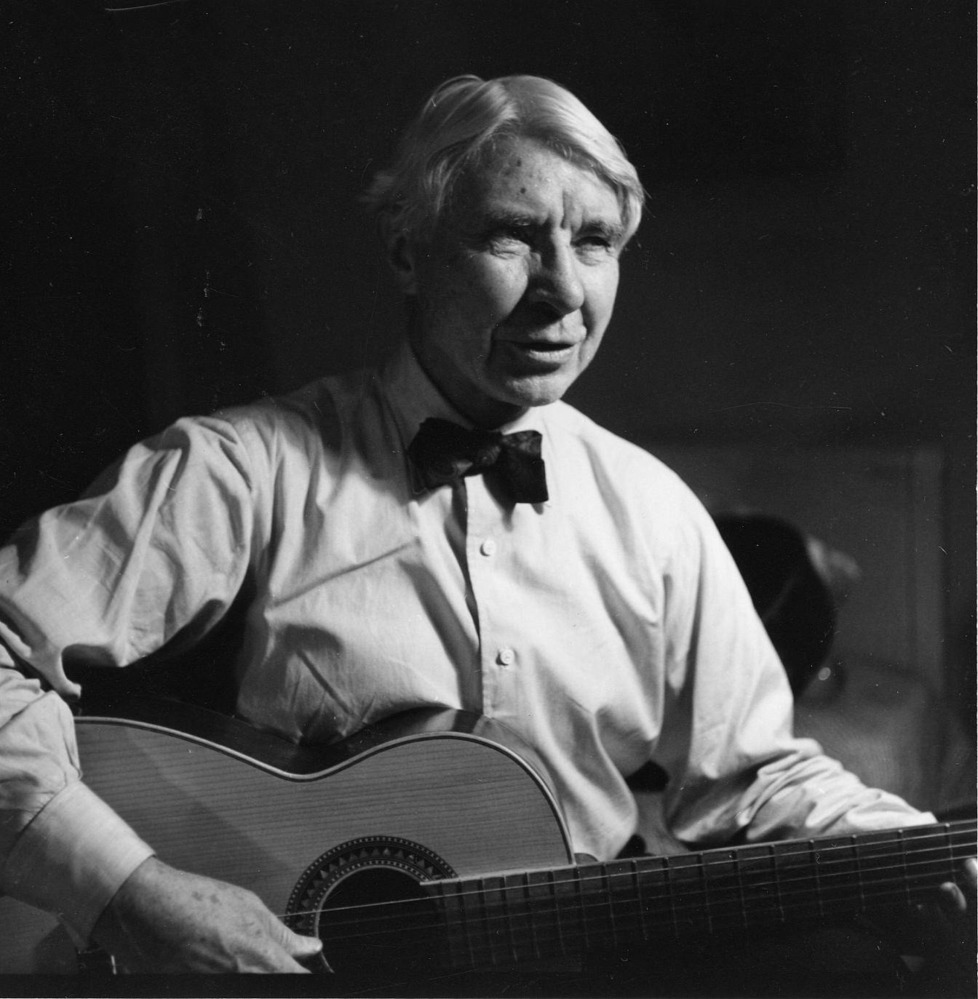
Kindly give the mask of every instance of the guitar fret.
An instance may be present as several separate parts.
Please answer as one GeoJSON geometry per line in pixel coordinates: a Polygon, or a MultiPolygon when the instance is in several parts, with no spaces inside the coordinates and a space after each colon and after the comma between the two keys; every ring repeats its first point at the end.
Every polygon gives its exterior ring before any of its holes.
{"type": "Polygon", "coordinates": [[[498,932],[494,923],[498,923],[498,917],[494,917],[493,910],[500,907],[491,902],[493,892],[498,892],[498,889],[489,887],[489,882],[498,882],[502,879],[495,877],[486,877],[479,880],[482,886],[480,890],[485,900],[482,910],[483,921],[485,925],[485,933],[487,941],[489,962],[496,967],[502,962],[497,955],[498,932]]]}
{"type": "Polygon", "coordinates": [[[640,866],[637,861],[633,861],[632,866],[632,876],[634,888],[638,905],[638,913],[642,936],[643,941],[648,941],[649,937],[648,928],[648,914],[644,892],[644,885],[645,881],[640,872],[640,866]]]}
{"type": "Polygon", "coordinates": [[[781,887],[781,877],[777,861],[777,849],[775,844],[768,844],[767,854],[770,861],[775,897],[775,902],[780,921],[784,923],[787,919],[781,887]]]}
{"type": "Polygon", "coordinates": [[[948,857],[948,866],[947,870],[949,879],[953,879],[955,872],[955,858],[952,838],[951,835],[951,828],[946,822],[942,829],[942,837],[946,846],[946,850],[948,857]]]}
{"type": "Polygon", "coordinates": [[[736,893],[738,897],[741,921],[744,929],[748,929],[748,912],[746,907],[745,892],[743,881],[740,857],[737,852],[732,852],[731,857],[733,863],[735,876],[737,884],[736,893]]]}
{"type": "Polygon", "coordinates": [[[850,836],[855,868],[859,902],[859,907],[858,911],[861,913],[865,912],[867,907],[864,884],[862,860],[860,854],[858,843],[855,836],[850,836]]]}
{"type": "Polygon", "coordinates": [[[581,870],[579,866],[575,866],[573,869],[576,894],[579,908],[582,928],[583,945],[585,950],[589,949],[591,945],[590,935],[588,929],[588,915],[586,909],[585,898],[583,892],[581,870]]]}
{"type": "Polygon", "coordinates": [[[825,914],[824,907],[824,901],[822,892],[821,873],[819,869],[819,854],[815,841],[810,839],[808,845],[811,858],[812,875],[814,880],[814,891],[818,909],[818,913],[820,917],[824,918],[825,914]]]}
{"type": "Polygon", "coordinates": [[[559,869],[556,873],[555,892],[561,914],[565,943],[570,945],[571,949],[565,949],[565,953],[571,953],[580,948],[582,939],[587,940],[587,927],[580,892],[579,874],[576,867],[559,869]]]}
{"type": "Polygon", "coordinates": [[[464,903],[464,898],[462,894],[462,882],[454,881],[455,891],[458,897],[458,903],[462,933],[465,948],[469,957],[470,965],[476,963],[476,954],[473,942],[469,914],[464,903]]]}
{"type": "Polygon", "coordinates": [[[546,872],[552,905],[554,913],[554,919],[556,931],[556,943],[559,954],[564,954],[568,953],[567,946],[565,941],[562,914],[563,906],[557,891],[556,880],[556,872],[552,870],[546,872]]]}
{"type": "Polygon", "coordinates": [[[520,920],[518,927],[525,921],[527,928],[525,936],[533,957],[540,959],[554,952],[555,936],[553,931],[555,915],[550,898],[547,873],[530,871],[519,874],[520,888],[519,906],[520,920]]]}
{"type": "Polygon", "coordinates": [[[526,960],[531,957],[539,958],[543,956],[541,949],[537,925],[537,920],[541,918],[540,911],[535,911],[532,902],[531,882],[529,872],[508,874],[504,879],[504,904],[506,916],[508,945],[514,961],[526,960]]]}
{"type": "Polygon", "coordinates": [[[614,914],[614,901],[610,894],[610,883],[608,873],[610,864],[601,868],[597,879],[591,876],[592,883],[591,894],[594,895],[594,883],[600,884],[599,897],[596,903],[592,904],[592,916],[596,930],[601,936],[607,936],[606,926],[610,928],[612,936],[612,940],[616,942],[616,934],[614,914]]]}
{"type": "Polygon", "coordinates": [[[906,901],[907,905],[912,905],[913,899],[911,892],[909,872],[907,862],[907,854],[905,844],[905,835],[903,830],[898,830],[897,834],[900,844],[900,858],[903,876],[903,882],[906,901]]]}
{"type": "MultiPolygon", "coordinates": [[[[894,833],[874,834],[863,838],[860,849],[861,855],[869,864],[872,875],[871,883],[877,895],[884,891],[895,901],[895,896],[900,895],[907,901],[913,901],[911,873],[907,865],[903,831],[894,831],[894,833]],[[889,883],[893,888],[886,888],[889,883]]],[[[927,855],[931,852],[926,846],[916,864],[916,886],[918,890],[927,886],[938,872],[932,869],[931,861],[927,855]]]]}
{"type": "Polygon", "coordinates": [[[510,878],[504,877],[502,881],[501,895],[503,914],[503,921],[508,942],[508,948],[513,962],[518,962],[520,957],[517,945],[517,938],[514,932],[514,920],[511,912],[510,901],[510,878]]]}
{"type": "MultiPolygon", "coordinates": [[[[619,933],[616,915],[617,902],[616,895],[612,890],[611,877],[620,877],[627,868],[622,862],[616,862],[604,866],[603,871],[602,882],[604,887],[603,894],[607,900],[608,908],[608,917],[613,947],[616,951],[619,946],[619,933]]],[[[623,898],[622,904],[626,903],[623,898]]]]}
{"type": "Polygon", "coordinates": [[[711,893],[707,871],[707,861],[705,857],[700,854],[697,865],[703,889],[703,906],[708,932],[712,933],[714,930],[711,893]]]}
{"type": "Polygon", "coordinates": [[[566,935],[562,922],[560,887],[567,882],[562,878],[560,869],[543,869],[519,875],[522,880],[517,895],[514,887],[510,901],[517,911],[509,917],[510,926],[508,934],[511,950],[518,954],[520,960],[545,958],[564,952],[566,948],[566,935]]]}
{"type": "Polygon", "coordinates": [[[669,857],[663,857],[663,884],[667,893],[669,910],[673,930],[673,934],[677,939],[680,935],[678,915],[676,909],[676,901],[674,881],[672,874],[672,868],[669,857]]]}
{"type": "Polygon", "coordinates": [[[530,874],[525,872],[522,876],[524,897],[527,914],[527,919],[529,930],[529,937],[532,947],[534,955],[537,959],[542,957],[535,916],[532,904],[533,900],[531,891],[530,874]]]}
{"type": "Polygon", "coordinates": [[[462,883],[456,880],[430,882],[424,886],[431,896],[437,896],[441,899],[447,934],[449,965],[453,967],[471,967],[477,962],[476,951],[472,940],[469,914],[465,904],[466,898],[462,883]]]}

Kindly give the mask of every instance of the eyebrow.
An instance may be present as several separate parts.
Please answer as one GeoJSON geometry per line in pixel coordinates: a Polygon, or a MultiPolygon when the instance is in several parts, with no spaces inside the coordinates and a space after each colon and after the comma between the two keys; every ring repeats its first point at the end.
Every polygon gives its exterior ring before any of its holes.
{"type": "Polygon", "coordinates": [[[581,231],[591,234],[600,234],[613,243],[619,243],[624,240],[625,232],[624,224],[612,223],[600,219],[586,223],[581,227],[581,231]]]}
{"type": "MultiPolygon", "coordinates": [[[[529,229],[539,227],[542,223],[538,219],[527,213],[512,211],[501,210],[486,212],[481,219],[482,227],[487,229],[502,228],[529,229]]],[[[613,243],[619,243],[623,241],[625,233],[624,225],[601,219],[585,220],[579,229],[579,233],[598,234],[603,236],[613,243]]]]}
{"type": "Polygon", "coordinates": [[[485,227],[492,228],[508,227],[519,228],[528,228],[541,225],[539,220],[526,213],[503,211],[487,211],[482,217],[482,223],[485,227]]]}

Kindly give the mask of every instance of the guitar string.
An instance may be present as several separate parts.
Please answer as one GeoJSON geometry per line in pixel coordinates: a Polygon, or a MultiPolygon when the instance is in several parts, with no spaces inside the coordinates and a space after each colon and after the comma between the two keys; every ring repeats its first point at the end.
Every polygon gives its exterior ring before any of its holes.
{"type": "MultiPolygon", "coordinates": [[[[405,932],[437,931],[441,936],[452,930],[466,941],[462,947],[470,956],[469,963],[480,963],[479,954],[486,955],[493,964],[497,950],[508,950],[516,961],[521,959],[519,951],[530,952],[535,956],[564,951],[567,945],[584,940],[587,944],[605,940],[673,937],[708,928],[710,920],[702,916],[700,907],[686,906],[687,912],[695,912],[700,918],[696,921],[674,918],[672,914],[647,913],[635,899],[627,911],[609,909],[602,903],[587,904],[566,910],[557,908],[545,912],[546,919],[536,912],[479,913],[470,919],[464,918],[451,925],[440,919],[405,921],[379,929],[357,927],[355,932],[331,932],[324,942],[328,948],[364,941],[380,944],[385,938],[403,940],[405,932]],[[604,909],[600,923],[588,922],[594,915],[594,911],[604,909]],[[513,936],[514,932],[525,934],[518,939],[513,936]]],[[[860,910],[848,905],[833,909],[831,903],[820,907],[814,901],[793,900],[779,907],[778,919],[761,917],[737,919],[745,932],[809,917],[828,919],[857,914],[860,910]]],[[[724,921],[725,913],[713,913],[713,921],[724,921]]],[[[905,898],[905,891],[901,888],[888,894],[905,898]]]]}
{"type": "MultiPolygon", "coordinates": [[[[816,881],[814,876],[795,878],[785,882],[768,882],[751,887],[756,897],[732,884],[715,884],[708,888],[695,884],[673,884],[673,888],[689,889],[677,896],[674,891],[656,892],[636,889],[635,898],[613,900],[597,899],[593,904],[597,906],[658,903],[663,902],[700,907],[699,896],[704,896],[708,906],[718,906],[748,896],[751,902],[769,902],[775,905],[798,898],[813,899],[812,904],[830,903],[851,899],[859,893],[853,890],[851,872],[839,871],[818,876],[821,890],[814,896],[811,890],[816,881]],[[766,895],[764,889],[775,885],[780,888],[780,900],[776,894],[766,895]],[[829,891],[834,888],[843,888],[843,893],[832,896],[829,891]],[[842,883],[824,885],[825,881],[833,878],[842,883]],[[708,897],[726,894],[724,898],[708,897]]],[[[487,891],[471,891],[447,896],[431,895],[323,909],[319,908],[289,913],[292,917],[324,912],[330,916],[355,917],[359,923],[374,922],[400,918],[400,914],[390,915],[391,911],[413,906],[461,902],[477,897],[486,897],[487,891]]],[[[873,899],[888,895],[925,893],[936,889],[935,881],[919,884],[909,883],[906,877],[876,879],[863,885],[873,899]]],[[[486,901],[484,908],[508,906],[510,899],[502,896],[520,895],[519,901],[527,900],[529,884],[489,890],[499,895],[498,899],[486,901]]],[[[585,903],[596,896],[583,894],[564,894],[562,901],[569,905],[585,903]]],[[[539,889],[535,902],[542,902],[550,892],[552,885],[543,882],[532,887],[539,889]]],[[[948,876],[942,871],[931,871],[935,878],[948,876]]],[[[541,906],[540,911],[548,911],[541,906]]]]}
{"type": "MultiPolygon", "coordinates": [[[[727,904],[738,904],[745,895],[753,903],[769,903],[773,909],[786,904],[831,905],[840,902],[853,902],[859,894],[848,882],[820,890],[816,896],[811,893],[811,885],[800,884],[782,888],[780,898],[760,891],[754,896],[734,886],[715,886],[708,891],[694,887],[678,896],[670,893],[652,893],[636,890],[634,897],[609,899],[596,897],[592,894],[564,895],[562,899],[550,898],[549,885],[536,886],[544,890],[534,896],[521,889],[517,902],[525,902],[541,913],[560,910],[559,900],[567,905],[597,908],[636,905],[640,907],[660,902],[670,902],[689,908],[702,909],[697,896],[707,897],[708,908],[719,908],[727,904]],[[556,903],[552,910],[538,904],[546,900],[556,903]],[[840,888],[841,892],[831,893],[831,888],[840,888]]],[[[459,901],[460,896],[425,895],[416,898],[306,911],[306,915],[323,914],[342,917],[350,923],[380,922],[396,918],[387,914],[394,908],[430,908],[459,901]]],[[[907,885],[901,877],[873,883],[867,898],[859,899],[861,905],[886,896],[929,893],[937,887],[932,883],[907,885]]],[[[511,904],[508,898],[500,897],[485,901],[483,909],[505,909],[511,904]]]]}
{"type": "MultiPolygon", "coordinates": [[[[853,905],[853,871],[823,871],[818,876],[820,892],[814,897],[811,890],[817,881],[813,875],[784,880],[751,884],[748,892],[736,883],[737,875],[734,871],[727,878],[729,884],[716,883],[710,886],[682,885],[687,891],[677,899],[673,892],[661,893],[636,889],[636,898],[590,901],[584,896],[563,896],[566,904],[576,908],[608,909],[609,913],[627,906],[637,906],[640,913],[643,906],[666,901],[670,910],[669,922],[677,917],[682,910],[701,912],[704,908],[695,897],[712,895],[706,906],[718,917],[722,906],[731,904],[742,911],[745,897],[752,903],[765,903],[772,909],[807,907],[817,911],[845,902],[849,908],[860,908],[853,905]],[[778,884],[777,896],[766,895],[763,889],[778,884]],[[826,880],[845,878],[845,885],[825,885],[826,880]],[[834,887],[842,887],[845,894],[833,896],[828,892],[834,887]]],[[[365,904],[328,909],[324,912],[342,926],[342,920],[357,926],[359,935],[364,935],[362,927],[390,921],[405,913],[401,907],[407,905],[422,906],[428,909],[440,902],[452,904],[474,896],[486,896],[485,888],[450,895],[365,904]]],[[[629,871],[616,875],[529,884],[502,885],[487,890],[501,897],[483,906],[484,910],[509,908],[510,896],[518,892],[522,903],[532,887],[537,889],[536,908],[524,914],[527,919],[552,914],[559,916],[566,908],[555,905],[552,909],[538,905],[556,886],[571,884],[586,889],[589,881],[606,883],[614,878],[634,879],[635,872],[629,871]]],[[[900,869],[907,875],[895,878],[865,878],[862,887],[876,899],[889,895],[902,897],[933,891],[935,886],[931,879],[926,885],[909,883],[912,868],[932,868],[935,861],[923,861],[889,866],[876,871],[900,869]]],[[[937,863],[941,870],[931,872],[935,878],[948,876],[943,868],[951,860],[942,857],[937,863]]],[[[431,928],[443,926],[442,919],[429,920],[431,928]]],[[[504,913],[487,918],[506,920],[510,914],[504,913]]],[[[304,914],[314,914],[322,910],[316,909],[304,914]]],[[[304,913],[294,912],[290,916],[297,917],[304,913]]],[[[696,870],[688,867],[676,870],[696,870]]]]}
{"type": "MultiPolygon", "coordinates": [[[[744,872],[743,866],[738,874],[733,861],[715,861],[707,864],[687,864],[666,869],[662,867],[646,870],[630,866],[628,870],[612,873],[585,874],[589,866],[565,869],[575,871],[574,877],[542,881],[533,887],[551,889],[570,885],[586,889],[593,883],[607,884],[616,880],[633,880],[637,875],[647,880],[701,882],[701,877],[708,872],[715,882],[713,890],[720,890],[720,875],[709,871],[723,863],[733,866],[727,877],[731,880],[739,878],[744,872]]],[[[966,853],[950,858],[946,856],[947,849],[931,849],[916,852],[940,854],[931,859],[902,861],[892,864],[875,866],[862,874],[873,879],[871,885],[886,884],[877,875],[890,870],[908,871],[912,867],[928,867],[936,865],[941,868],[965,859],[972,854],[966,853]]],[[[513,876],[524,879],[519,883],[488,886],[484,883],[498,877],[502,881],[503,875],[488,875],[482,879],[483,885],[455,893],[452,899],[482,896],[489,892],[524,892],[532,886],[525,879],[531,874],[540,874],[546,872],[527,872],[513,876]]],[[[850,877],[859,873],[855,867],[856,861],[849,858],[818,860],[819,880],[831,877],[850,877]],[[853,870],[831,871],[827,867],[852,864],[853,870]]],[[[799,881],[807,885],[815,881],[816,874],[803,874],[799,877],[775,877],[769,881],[754,881],[750,887],[758,891],[768,887],[790,887],[791,881],[799,881]]],[[[338,912],[345,910],[360,911],[377,906],[394,906],[400,902],[390,901],[338,907],[329,911],[338,912]]],[[[465,878],[427,882],[442,885],[456,881],[473,884],[479,879],[465,878]]],[[[811,851],[796,851],[792,856],[804,855],[808,866],[811,862],[811,851]]],[[[418,900],[407,899],[402,901],[406,904],[418,900]]],[[[955,844],[946,844],[953,850],[955,844]]],[[[702,888],[704,894],[710,889],[702,888]]],[[[632,861],[623,861],[631,866],[632,861]]],[[[305,913],[297,912],[293,915],[301,915],[305,913]]]]}
{"type": "MultiPolygon", "coordinates": [[[[716,877],[714,869],[724,865],[732,866],[731,877],[737,877],[752,866],[757,869],[781,865],[787,860],[803,858],[806,868],[811,866],[813,854],[818,858],[814,863],[822,869],[829,865],[872,863],[881,856],[867,854],[861,835],[856,835],[853,844],[840,844],[834,839],[832,847],[820,847],[818,840],[797,841],[803,849],[779,850],[785,843],[758,844],[745,849],[757,852],[744,862],[740,847],[728,852],[721,849],[715,855],[710,851],[666,858],[652,856],[610,862],[606,864],[589,864],[551,869],[553,874],[562,871],[574,872],[570,877],[544,882],[548,888],[619,879],[632,880],[636,873],[651,880],[656,877],[697,879],[703,871],[716,877]],[[614,872],[606,870],[616,864],[628,865],[628,869],[614,872]],[[600,868],[599,873],[585,873],[600,868]]],[[[914,835],[911,839],[894,837],[872,842],[873,847],[914,845],[909,864],[955,863],[974,855],[973,851],[947,858],[947,850],[967,849],[974,842],[974,831],[956,826],[948,834],[935,832],[914,835]],[[917,857],[929,853],[936,855],[931,860],[917,861],[917,857]],[[924,846],[928,840],[937,841],[936,845],[924,846]]],[[[514,874],[444,879],[426,883],[473,882],[551,873],[545,869],[514,874]]],[[[453,897],[478,896],[488,890],[497,891],[524,890],[525,884],[509,885],[500,884],[491,888],[477,887],[458,893],[453,897]]],[[[895,863],[872,866],[867,873],[902,870],[908,866],[908,857],[903,857],[895,863]]],[[[755,882],[756,887],[783,884],[792,879],[774,877],[771,881],[755,882]]],[[[395,902],[367,903],[367,905],[391,905],[395,902]]],[[[811,880],[815,874],[802,875],[802,880],[811,880]]],[[[969,826],[967,819],[960,825],[969,826]]]]}

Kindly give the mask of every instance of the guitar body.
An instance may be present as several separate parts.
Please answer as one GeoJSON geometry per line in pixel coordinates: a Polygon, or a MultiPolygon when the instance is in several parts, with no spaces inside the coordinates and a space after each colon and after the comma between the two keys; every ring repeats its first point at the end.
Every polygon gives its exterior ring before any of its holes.
{"type": "MultiPolygon", "coordinates": [[[[555,797],[531,754],[498,725],[461,712],[424,710],[393,718],[323,753],[294,746],[221,716],[179,707],[178,721],[161,718],[158,706],[126,706],[117,717],[82,717],[76,723],[85,780],[172,865],[251,889],[296,931],[323,939],[324,956],[314,969],[371,978],[380,983],[426,978],[449,970],[495,968],[576,956],[596,946],[616,954],[633,943],[647,947],[712,933],[731,941],[787,924],[817,924],[930,899],[935,886],[954,878],[963,859],[975,856],[975,819],[847,836],[755,844],[668,856],[576,864],[555,797]]],[[[65,974],[93,967],[87,955],[81,962],[65,931],[53,917],[12,900],[0,897],[0,974],[65,974]]]]}
{"type": "MultiPolygon", "coordinates": [[[[310,772],[294,773],[261,760],[261,734],[247,755],[204,738],[146,722],[105,718],[79,718],[76,726],[86,782],[155,848],[159,857],[174,866],[250,888],[277,914],[293,914],[289,921],[301,932],[314,932],[324,897],[345,892],[360,878],[366,892],[418,894],[413,885],[434,878],[479,876],[506,870],[557,867],[571,863],[569,840],[552,794],[540,776],[516,753],[495,738],[455,730],[461,714],[420,712],[415,725],[400,726],[349,757],[310,772]]],[[[54,917],[11,899],[0,897],[0,973],[72,973],[77,970],[76,951],[64,930],[54,917]]],[[[342,963],[341,955],[327,955],[333,964],[342,963]]]]}

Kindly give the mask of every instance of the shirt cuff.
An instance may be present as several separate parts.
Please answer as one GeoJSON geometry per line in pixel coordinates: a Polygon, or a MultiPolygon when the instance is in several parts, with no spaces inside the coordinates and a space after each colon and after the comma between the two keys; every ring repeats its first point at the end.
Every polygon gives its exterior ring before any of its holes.
{"type": "Polygon", "coordinates": [[[83,783],[74,782],[61,791],[44,807],[19,836],[4,865],[1,887],[6,894],[57,915],[77,945],[85,945],[99,916],[130,874],[154,852],[117,814],[83,783]]]}

